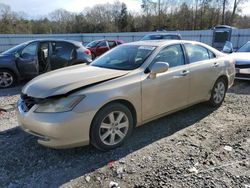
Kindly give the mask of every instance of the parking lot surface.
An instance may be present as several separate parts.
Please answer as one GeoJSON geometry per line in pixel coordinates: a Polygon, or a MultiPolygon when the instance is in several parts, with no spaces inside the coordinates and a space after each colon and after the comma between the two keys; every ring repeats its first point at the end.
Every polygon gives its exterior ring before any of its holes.
{"type": "Polygon", "coordinates": [[[90,146],[64,150],[54,150],[38,145],[34,136],[27,134],[20,130],[17,124],[15,113],[15,105],[22,86],[0,91],[0,107],[6,111],[0,113],[0,187],[108,187],[113,184],[121,187],[245,187],[250,186],[250,82],[237,81],[233,87],[229,90],[222,106],[217,109],[210,108],[202,103],[157,120],[135,129],[134,133],[125,145],[121,147],[108,152],[101,152],[90,146]]]}

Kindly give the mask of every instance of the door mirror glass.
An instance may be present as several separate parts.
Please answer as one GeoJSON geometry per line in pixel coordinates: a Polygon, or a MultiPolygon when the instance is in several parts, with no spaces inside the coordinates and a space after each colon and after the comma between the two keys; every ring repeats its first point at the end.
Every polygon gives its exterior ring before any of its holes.
{"type": "Polygon", "coordinates": [[[17,52],[15,52],[14,56],[16,57],[14,58],[19,58],[20,56],[21,55],[17,52]]]}
{"type": "Polygon", "coordinates": [[[158,62],[154,63],[152,67],[150,69],[150,76],[151,78],[155,78],[156,76],[156,74],[162,73],[167,71],[169,68],[169,63],[165,62],[158,62]]]}
{"type": "Polygon", "coordinates": [[[226,41],[222,51],[225,53],[232,53],[233,51],[233,46],[232,42],[228,41],[226,41]]]}

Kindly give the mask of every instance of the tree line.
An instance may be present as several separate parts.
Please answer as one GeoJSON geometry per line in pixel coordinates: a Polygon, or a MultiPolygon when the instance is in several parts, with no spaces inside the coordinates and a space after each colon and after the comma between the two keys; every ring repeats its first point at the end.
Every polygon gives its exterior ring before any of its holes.
{"type": "Polygon", "coordinates": [[[10,6],[4,4],[0,4],[0,33],[5,34],[41,34],[64,33],[89,33],[112,32],[126,32],[151,31],[159,29],[172,30],[188,30],[209,29],[220,24],[225,24],[240,28],[250,28],[250,15],[241,15],[241,10],[242,8],[248,0],[156,0],[142,0],[141,5],[141,10],[136,11],[128,11],[126,4],[121,2],[117,1],[112,4],[108,3],[95,5],[94,7],[85,9],[79,13],[73,13],[62,9],[58,9],[43,17],[38,19],[29,19],[25,13],[19,13],[12,11],[10,6]]]}

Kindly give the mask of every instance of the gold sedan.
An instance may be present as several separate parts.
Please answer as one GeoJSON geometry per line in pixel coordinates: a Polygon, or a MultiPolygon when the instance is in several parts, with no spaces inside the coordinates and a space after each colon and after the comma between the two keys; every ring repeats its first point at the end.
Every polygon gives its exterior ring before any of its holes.
{"type": "Polygon", "coordinates": [[[19,123],[23,130],[38,137],[38,142],[43,145],[54,148],[65,148],[85,145],[90,143],[101,150],[108,150],[119,146],[127,140],[135,127],[165,115],[204,101],[214,107],[219,107],[223,102],[227,89],[233,84],[235,72],[233,60],[229,57],[209,46],[199,42],[175,40],[167,40],[165,41],[142,41],[124,44],[115,48],[98,58],[89,66],[79,65],[54,71],[37,77],[24,86],[18,105],[18,117],[19,123]]]}

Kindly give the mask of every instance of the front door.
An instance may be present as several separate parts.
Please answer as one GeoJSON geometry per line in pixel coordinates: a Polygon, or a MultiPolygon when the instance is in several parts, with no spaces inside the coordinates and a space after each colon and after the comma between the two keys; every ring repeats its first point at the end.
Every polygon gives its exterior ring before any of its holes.
{"type": "Polygon", "coordinates": [[[39,65],[37,52],[38,48],[38,42],[34,42],[29,44],[25,47],[21,51],[16,54],[16,61],[20,74],[24,76],[33,77],[38,75],[39,73],[39,65]]]}
{"type": "Polygon", "coordinates": [[[184,106],[187,105],[188,100],[189,84],[189,65],[185,64],[185,60],[183,50],[180,44],[176,45],[173,45],[166,47],[160,51],[158,55],[154,59],[151,65],[156,62],[165,62],[169,63],[169,70],[163,73],[157,74],[155,78],[150,78],[148,74],[143,75],[142,86],[142,117],[143,121],[150,119],[158,115],[169,112],[184,106]]]}
{"type": "Polygon", "coordinates": [[[96,56],[99,56],[103,54],[109,50],[110,49],[108,45],[107,41],[101,41],[96,48],[96,56]]]}

